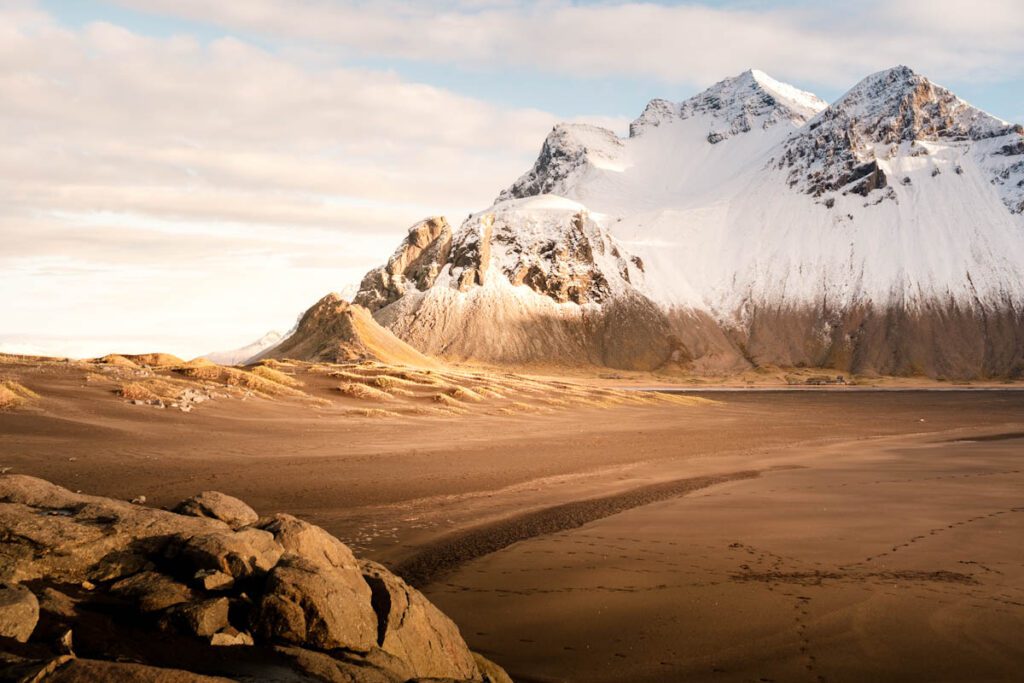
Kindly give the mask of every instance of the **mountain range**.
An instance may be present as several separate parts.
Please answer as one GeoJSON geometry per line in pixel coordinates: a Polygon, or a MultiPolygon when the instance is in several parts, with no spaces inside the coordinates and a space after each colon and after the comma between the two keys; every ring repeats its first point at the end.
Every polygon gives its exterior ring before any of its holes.
{"type": "Polygon", "coordinates": [[[420,352],[453,360],[536,366],[590,366],[719,374],[766,366],[831,368],[860,374],[923,375],[942,378],[1015,377],[1024,371],[1024,129],[987,114],[902,65],[867,77],[832,104],[754,70],[724,80],[684,102],[651,101],[623,138],[595,125],[559,124],[549,134],[533,167],[496,196],[494,204],[453,228],[443,216],[417,222],[385,264],[368,272],[352,301],[370,310],[375,320],[420,352]]]}

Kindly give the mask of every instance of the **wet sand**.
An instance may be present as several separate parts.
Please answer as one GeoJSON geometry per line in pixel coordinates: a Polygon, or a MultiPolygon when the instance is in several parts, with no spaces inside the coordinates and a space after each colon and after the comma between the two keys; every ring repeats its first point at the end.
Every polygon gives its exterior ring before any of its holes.
{"type": "Polygon", "coordinates": [[[133,406],[87,389],[77,377],[53,372],[26,383],[46,399],[35,409],[0,414],[0,466],[89,492],[168,505],[205,488],[241,496],[262,513],[288,511],[323,525],[365,554],[408,571],[460,625],[468,641],[525,681],[784,680],[1014,680],[1024,665],[1024,557],[1021,509],[1024,505],[1024,395],[1020,392],[799,392],[715,394],[712,406],[611,406],[515,415],[358,419],[286,401],[213,401],[188,415],[133,406]]]}
{"type": "Polygon", "coordinates": [[[793,454],[801,469],[780,469],[608,517],[571,530],[532,539],[468,563],[427,590],[429,597],[458,621],[474,646],[510,665],[510,673],[521,681],[798,681],[1019,680],[1024,649],[1024,448],[1018,438],[953,443],[928,437],[842,444],[793,454]]]}

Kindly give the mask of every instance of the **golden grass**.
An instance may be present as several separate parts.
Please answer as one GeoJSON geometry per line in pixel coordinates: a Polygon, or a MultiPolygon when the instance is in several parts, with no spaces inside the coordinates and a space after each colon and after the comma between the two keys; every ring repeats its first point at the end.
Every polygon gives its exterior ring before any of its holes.
{"type": "Polygon", "coordinates": [[[150,388],[141,383],[135,382],[122,384],[116,392],[123,398],[127,400],[141,400],[145,401],[152,400],[159,398],[150,388]]]}
{"type": "Polygon", "coordinates": [[[5,410],[12,409],[22,404],[25,400],[3,385],[0,385],[0,410],[5,410]]]}
{"type": "Polygon", "coordinates": [[[151,353],[147,354],[125,354],[123,357],[137,364],[158,367],[180,366],[185,365],[184,361],[175,355],[163,353],[151,353]]]}
{"type": "Polygon", "coordinates": [[[213,365],[195,367],[179,368],[178,372],[189,378],[215,382],[230,387],[246,388],[259,393],[272,396],[279,395],[298,397],[305,397],[305,393],[263,376],[236,368],[213,365]]]}
{"type": "Polygon", "coordinates": [[[347,416],[371,418],[402,417],[400,414],[395,412],[378,408],[363,408],[361,409],[351,409],[345,412],[347,416]]]}
{"type": "Polygon", "coordinates": [[[447,395],[455,399],[460,401],[479,402],[484,400],[481,395],[468,388],[462,387],[454,387],[447,392],[447,395]]]}
{"type": "Polygon", "coordinates": [[[392,400],[392,396],[386,392],[361,383],[348,383],[339,385],[338,390],[344,396],[361,400],[366,400],[387,401],[392,400]]]}
{"type": "Polygon", "coordinates": [[[264,379],[268,380],[290,387],[297,387],[302,384],[293,377],[283,372],[264,365],[253,367],[250,372],[264,379]]]}
{"type": "Polygon", "coordinates": [[[446,407],[460,407],[462,404],[454,398],[445,394],[434,394],[431,398],[432,401],[446,407]]]}
{"type": "Polygon", "coordinates": [[[19,383],[12,380],[4,380],[0,382],[0,410],[12,409],[20,406],[28,401],[38,399],[39,395],[19,383]]]}

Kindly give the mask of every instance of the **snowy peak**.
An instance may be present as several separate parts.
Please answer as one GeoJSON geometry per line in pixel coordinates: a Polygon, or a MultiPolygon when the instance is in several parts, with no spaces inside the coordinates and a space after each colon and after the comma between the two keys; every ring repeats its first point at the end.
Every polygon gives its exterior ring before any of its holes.
{"type": "Polygon", "coordinates": [[[623,143],[612,131],[592,125],[563,123],[555,126],[544,142],[539,157],[532,168],[498,196],[497,202],[546,194],[566,195],[573,182],[586,167],[615,169],[620,167],[619,160],[623,150],[623,143]]]}
{"type": "Polygon", "coordinates": [[[980,140],[1008,133],[1013,128],[1009,124],[972,106],[948,90],[935,84],[906,66],[898,66],[867,77],[837,101],[821,118],[825,120],[832,118],[847,120],[861,140],[884,143],[947,139],[980,140]]]}
{"type": "MultiPolygon", "coordinates": [[[[991,185],[1012,214],[1024,212],[1024,129],[985,113],[904,65],[870,75],[807,124],[799,134],[786,141],[777,166],[788,171],[789,185],[818,198],[833,193],[866,196],[880,190],[882,199],[899,200],[889,176],[899,172],[899,182],[907,187],[922,170],[927,174],[918,181],[950,172],[960,175],[974,171],[991,185]]],[[[821,201],[831,207],[835,198],[827,196],[821,201]]]]}
{"type": "Polygon", "coordinates": [[[631,125],[629,138],[623,140],[607,129],[583,124],[559,124],[548,135],[534,166],[497,197],[497,202],[548,194],[568,197],[589,203],[598,200],[593,209],[603,212],[608,209],[597,195],[613,196],[617,192],[603,183],[640,185],[626,192],[632,196],[646,195],[654,176],[671,176],[671,192],[678,196],[709,183],[719,183],[736,175],[736,169],[764,152],[827,106],[815,96],[773,79],[757,69],[724,80],[692,98],[678,104],[655,98],[631,125]],[[716,144],[752,131],[770,134],[744,136],[743,145],[729,145],[728,155],[716,144]],[[729,157],[708,164],[708,156],[729,157]]]}
{"type": "Polygon", "coordinates": [[[709,143],[716,143],[732,136],[759,128],[766,129],[784,121],[799,126],[828,106],[814,95],[778,81],[759,70],[748,70],[737,76],[723,80],[697,95],[678,104],[658,99],[650,101],[643,114],[630,125],[630,137],[637,137],[650,128],[703,115],[713,119],[707,137],[709,143]]]}

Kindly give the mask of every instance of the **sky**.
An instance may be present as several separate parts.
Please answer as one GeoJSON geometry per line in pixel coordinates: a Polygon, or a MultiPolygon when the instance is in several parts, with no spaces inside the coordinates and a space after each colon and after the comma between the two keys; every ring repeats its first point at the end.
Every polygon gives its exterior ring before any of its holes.
{"type": "Polygon", "coordinates": [[[940,0],[625,2],[454,0],[407,2],[352,0],[0,0],[0,350],[77,357],[162,350],[188,358],[245,345],[271,329],[285,331],[319,296],[355,285],[367,270],[384,262],[413,222],[438,214],[457,224],[471,211],[480,210],[530,166],[551,126],[563,120],[594,123],[623,134],[650,98],[683,99],[724,78],[754,67],[832,101],[869,73],[904,63],[1000,118],[1024,123],[1024,4],[1018,0],[940,0]]]}

